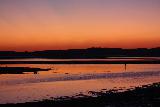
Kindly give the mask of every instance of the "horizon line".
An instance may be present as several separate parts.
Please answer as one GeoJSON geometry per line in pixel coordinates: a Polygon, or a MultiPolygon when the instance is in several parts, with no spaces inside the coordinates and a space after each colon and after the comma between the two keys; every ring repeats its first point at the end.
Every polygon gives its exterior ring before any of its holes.
{"type": "Polygon", "coordinates": [[[133,48],[118,48],[114,47],[116,48],[112,47],[113,48],[109,47],[95,47],[81,48],[75,48],[61,49],[50,49],[44,50],[46,49],[42,50],[27,51],[29,50],[22,51],[10,50],[0,50],[0,52],[31,52],[44,51],[61,51],[74,50],[78,50],[83,49],[81,50],[85,49],[83,50],[88,49],[151,49],[160,48],[160,46],[156,46],[158,47],[146,48],[141,47],[133,48]]]}

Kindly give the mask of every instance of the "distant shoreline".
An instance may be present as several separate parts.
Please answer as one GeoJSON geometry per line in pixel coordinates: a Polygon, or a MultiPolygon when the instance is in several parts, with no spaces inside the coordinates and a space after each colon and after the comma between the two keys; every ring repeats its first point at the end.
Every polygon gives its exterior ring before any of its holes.
{"type": "Polygon", "coordinates": [[[160,64],[160,60],[158,59],[156,60],[142,60],[132,61],[134,60],[128,61],[123,61],[119,60],[115,61],[109,61],[101,60],[103,61],[99,60],[94,60],[80,61],[76,60],[78,61],[75,60],[73,62],[72,60],[64,61],[0,61],[0,64],[160,64]]]}
{"type": "Polygon", "coordinates": [[[148,49],[146,48],[129,49],[117,48],[96,48],[92,47],[92,48],[81,49],[77,49],[59,50],[44,50],[40,51],[26,52],[28,51],[24,52],[8,51],[0,51],[0,59],[7,59],[24,58],[41,58],[58,59],[96,59],[94,58],[100,59],[112,57],[134,57],[160,57],[160,47],[148,49]]]}

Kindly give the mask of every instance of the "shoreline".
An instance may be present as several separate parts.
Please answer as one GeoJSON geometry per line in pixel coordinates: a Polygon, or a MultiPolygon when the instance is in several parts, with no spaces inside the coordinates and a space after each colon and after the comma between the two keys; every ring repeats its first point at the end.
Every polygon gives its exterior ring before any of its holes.
{"type": "Polygon", "coordinates": [[[36,107],[91,107],[128,107],[156,107],[160,106],[160,81],[159,83],[155,83],[147,85],[145,85],[129,89],[126,90],[121,92],[122,91],[116,90],[110,90],[106,91],[104,90],[99,92],[95,92],[91,91],[88,93],[90,93],[94,96],[86,96],[82,94],[78,95],[82,97],[80,97],[74,98],[76,97],[62,97],[55,100],[46,100],[35,102],[31,102],[19,104],[5,104],[1,106],[23,107],[22,106],[34,107],[38,106],[36,107]],[[94,97],[95,96],[97,97],[94,97]]]}
{"type": "Polygon", "coordinates": [[[70,60],[68,61],[0,61],[0,64],[160,64],[160,60],[145,60],[131,61],[119,61],[121,60],[117,61],[104,61],[104,60],[102,61],[98,60],[88,61],[77,61],[79,60],[75,61],[70,60]]]}

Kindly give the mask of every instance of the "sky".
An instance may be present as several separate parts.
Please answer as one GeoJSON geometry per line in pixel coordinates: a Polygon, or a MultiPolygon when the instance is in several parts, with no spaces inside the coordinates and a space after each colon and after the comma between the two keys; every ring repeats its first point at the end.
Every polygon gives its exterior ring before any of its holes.
{"type": "Polygon", "coordinates": [[[30,51],[40,50],[63,49],[83,48],[94,47],[119,48],[145,48],[160,47],[160,0],[0,0],[0,50],[30,51]]]}

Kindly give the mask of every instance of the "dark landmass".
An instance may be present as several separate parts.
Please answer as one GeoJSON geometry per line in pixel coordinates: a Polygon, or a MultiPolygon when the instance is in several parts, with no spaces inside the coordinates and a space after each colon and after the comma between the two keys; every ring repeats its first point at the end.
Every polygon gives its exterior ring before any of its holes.
{"type": "Polygon", "coordinates": [[[0,74],[22,74],[26,72],[34,72],[32,73],[36,74],[40,71],[48,71],[52,69],[45,69],[37,68],[23,67],[0,67],[0,74]]]}
{"type": "Polygon", "coordinates": [[[127,61],[119,60],[112,61],[98,60],[89,60],[85,61],[81,60],[83,61],[78,60],[74,60],[73,62],[73,60],[61,61],[0,61],[0,64],[160,64],[160,59],[143,59],[141,60],[129,60],[131,61],[127,60],[129,61],[125,60],[127,61]]]}
{"type": "Polygon", "coordinates": [[[91,91],[89,93],[95,96],[86,96],[82,94],[76,96],[80,96],[78,97],[67,97],[58,98],[54,100],[45,100],[37,102],[31,102],[20,104],[10,104],[0,105],[2,106],[21,107],[25,106],[30,107],[159,107],[160,105],[160,83],[153,83],[155,84],[145,85],[138,87],[132,88],[125,91],[119,91],[122,89],[116,90],[103,91],[105,90],[103,88],[103,90],[99,92],[95,92],[91,91]]]}
{"type": "Polygon", "coordinates": [[[0,51],[0,59],[6,59],[23,58],[45,58],[62,59],[92,59],[114,57],[160,57],[160,47],[156,48],[153,48],[149,49],[145,48],[131,49],[111,48],[94,48],[82,49],[78,49],[60,50],[48,50],[42,51],[28,52],[24,52],[6,51],[0,51]]]}

